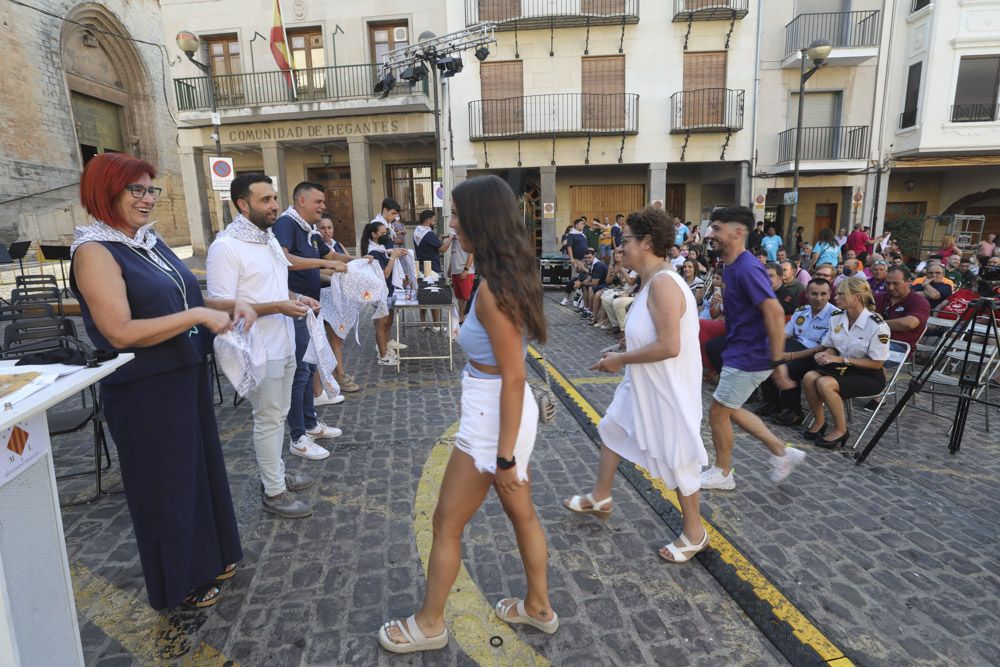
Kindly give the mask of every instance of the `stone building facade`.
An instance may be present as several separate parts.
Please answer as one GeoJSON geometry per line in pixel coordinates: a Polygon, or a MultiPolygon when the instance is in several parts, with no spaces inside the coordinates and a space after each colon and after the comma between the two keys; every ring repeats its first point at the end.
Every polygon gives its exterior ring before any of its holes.
{"type": "Polygon", "coordinates": [[[28,240],[49,244],[65,244],[72,240],[74,227],[89,222],[79,202],[79,176],[86,158],[103,151],[126,152],[154,163],[160,172],[155,182],[165,190],[156,210],[157,231],[172,244],[187,244],[189,237],[176,143],[177,129],[171,118],[169,90],[165,85],[169,64],[161,46],[163,34],[159,5],[155,0],[110,0],[100,3],[83,3],[66,0],[34,0],[39,11],[7,1],[0,6],[0,38],[5,56],[4,76],[0,78],[0,222],[0,241],[28,240]]]}

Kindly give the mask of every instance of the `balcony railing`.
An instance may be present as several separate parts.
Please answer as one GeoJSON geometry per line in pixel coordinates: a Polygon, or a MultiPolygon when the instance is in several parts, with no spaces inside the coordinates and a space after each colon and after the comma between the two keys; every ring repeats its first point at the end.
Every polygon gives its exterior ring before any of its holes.
{"type": "Polygon", "coordinates": [[[878,47],[880,36],[880,12],[876,10],[865,11],[801,14],[785,26],[785,57],[806,47],[818,39],[827,39],[834,48],[878,47]]]}
{"type": "Polygon", "coordinates": [[[914,109],[905,110],[900,115],[899,129],[904,129],[912,127],[917,123],[918,109],[914,108],[914,109]]]}
{"type": "Polygon", "coordinates": [[[674,9],[673,22],[724,20],[743,19],[749,12],[749,0],[674,0],[674,9]]]}
{"type": "MultiPolygon", "coordinates": [[[[866,158],[868,146],[868,126],[836,126],[834,127],[803,127],[800,150],[800,159],[818,161],[853,160],[862,160],[866,158]]],[[[778,163],[794,162],[795,154],[796,132],[794,128],[779,133],[778,163]]]]}
{"type": "Polygon", "coordinates": [[[1000,106],[993,104],[956,104],[952,106],[951,122],[988,122],[1000,119],[1000,106]]]}
{"type": "Polygon", "coordinates": [[[469,103],[470,125],[470,140],[478,140],[633,134],[638,133],[638,94],[590,94],[570,93],[535,95],[503,99],[473,101],[469,103]]]}
{"type": "MultiPolygon", "coordinates": [[[[216,105],[219,109],[303,102],[348,100],[374,97],[373,88],[381,73],[380,67],[373,64],[361,64],[296,70],[291,73],[297,88],[294,94],[286,72],[278,71],[213,76],[216,105]]],[[[193,77],[174,80],[179,111],[210,110],[213,105],[209,77],[193,77]]],[[[397,84],[389,96],[397,96],[427,92],[426,79],[421,86],[412,87],[408,84],[397,84]]]]}
{"type": "Polygon", "coordinates": [[[673,94],[670,99],[671,133],[688,133],[737,131],[743,129],[744,105],[745,91],[716,88],[687,91],[681,91],[673,94]]]}
{"type": "Polygon", "coordinates": [[[466,27],[485,22],[495,23],[498,31],[506,30],[597,25],[610,25],[633,24],[639,22],[639,0],[465,0],[466,27]]]}

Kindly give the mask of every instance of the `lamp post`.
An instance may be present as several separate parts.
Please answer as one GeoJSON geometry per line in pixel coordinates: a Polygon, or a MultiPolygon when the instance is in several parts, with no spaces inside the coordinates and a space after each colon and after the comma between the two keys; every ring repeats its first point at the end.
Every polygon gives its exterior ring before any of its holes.
{"type": "MultiPolygon", "coordinates": [[[[200,39],[194,32],[184,30],[176,35],[176,44],[185,54],[189,61],[208,77],[208,90],[212,116],[213,134],[215,145],[215,157],[222,157],[220,134],[220,124],[221,120],[217,110],[216,99],[214,88],[214,78],[209,66],[194,59],[194,53],[200,48],[200,39]]],[[[226,225],[232,221],[231,212],[228,204],[223,201],[223,221],[226,225]]]]}
{"type": "Polygon", "coordinates": [[[798,96],[798,110],[795,141],[793,181],[794,200],[792,207],[789,232],[794,232],[798,224],[797,214],[799,193],[800,152],[802,129],[802,120],[804,108],[804,100],[805,84],[824,64],[832,49],[831,43],[824,39],[816,39],[808,47],[801,50],[800,82],[798,96]],[[806,65],[807,60],[812,61],[813,65],[807,72],[806,65]]]}

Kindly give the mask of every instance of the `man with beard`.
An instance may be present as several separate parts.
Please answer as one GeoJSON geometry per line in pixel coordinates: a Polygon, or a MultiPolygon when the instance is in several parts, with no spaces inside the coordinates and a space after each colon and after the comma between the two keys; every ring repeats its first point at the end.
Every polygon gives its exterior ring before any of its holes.
{"type": "Polygon", "coordinates": [[[314,484],[314,480],[302,473],[286,473],[281,454],[285,418],[289,409],[292,379],[296,369],[295,332],[291,318],[303,318],[310,308],[319,308],[319,303],[312,298],[291,293],[288,288],[288,262],[271,230],[278,213],[277,197],[270,178],[262,173],[248,173],[235,178],[231,186],[231,197],[240,213],[209,247],[206,263],[208,293],[215,299],[242,299],[251,304],[258,316],[253,333],[263,341],[268,354],[265,378],[247,395],[253,408],[253,442],[264,494],[262,500],[264,510],[286,518],[302,518],[312,513],[312,507],[294,494],[314,484]]]}
{"type": "MultiPolygon", "coordinates": [[[[309,182],[301,182],[293,189],[293,204],[278,217],[274,224],[273,232],[283,250],[288,263],[288,286],[293,292],[318,302],[321,288],[320,269],[328,269],[343,273],[347,268],[343,262],[335,259],[333,251],[322,254],[315,243],[321,238],[316,228],[325,209],[325,192],[321,185],[309,182]]],[[[303,360],[309,341],[309,335],[304,318],[294,320],[296,368],[291,387],[291,401],[287,421],[291,432],[290,453],[307,459],[320,460],[329,457],[329,451],[316,444],[313,440],[334,438],[343,434],[340,429],[328,426],[317,419],[311,382],[316,367],[303,360]]]]}

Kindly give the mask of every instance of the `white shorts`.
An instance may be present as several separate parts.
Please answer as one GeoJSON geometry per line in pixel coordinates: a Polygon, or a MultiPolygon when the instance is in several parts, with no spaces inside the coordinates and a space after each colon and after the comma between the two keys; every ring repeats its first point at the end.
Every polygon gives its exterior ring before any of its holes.
{"type": "MultiPolygon", "coordinates": [[[[500,395],[502,383],[500,379],[480,379],[464,373],[462,380],[461,416],[455,447],[472,457],[477,470],[495,475],[500,425],[500,395]]],[[[528,479],[528,464],[535,443],[538,421],[538,408],[529,384],[525,383],[523,407],[521,421],[514,450],[518,479],[524,481],[528,479]]]]}

